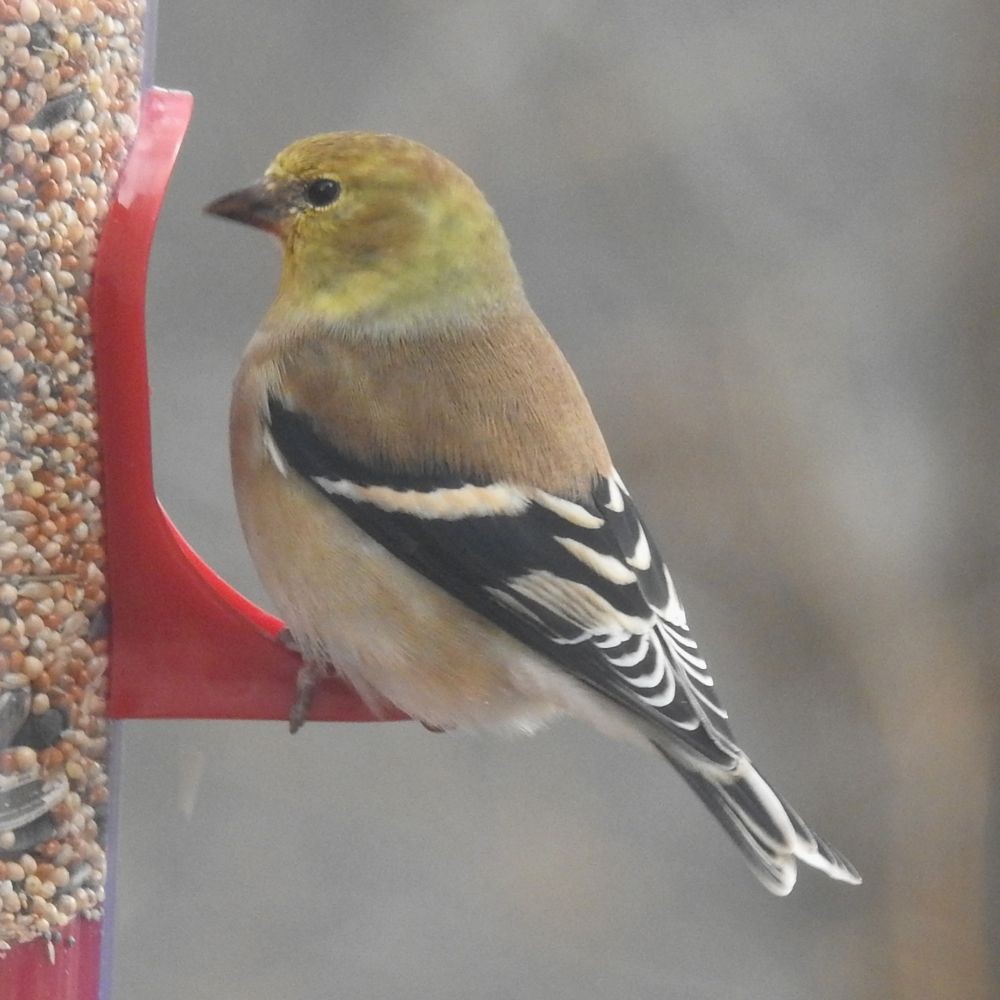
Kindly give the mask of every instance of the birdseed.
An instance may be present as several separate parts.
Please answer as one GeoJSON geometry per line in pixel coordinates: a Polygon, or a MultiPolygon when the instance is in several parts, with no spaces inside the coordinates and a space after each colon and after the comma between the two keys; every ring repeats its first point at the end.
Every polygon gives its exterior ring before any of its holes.
{"type": "Polygon", "coordinates": [[[91,330],[87,301],[97,240],[121,166],[135,132],[140,91],[145,0],[0,0],[0,492],[0,952],[42,935],[53,945],[65,937],[59,931],[76,918],[100,919],[107,866],[104,823],[108,796],[106,694],[107,643],[102,626],[105,594],[99,458],[91,330]]]}

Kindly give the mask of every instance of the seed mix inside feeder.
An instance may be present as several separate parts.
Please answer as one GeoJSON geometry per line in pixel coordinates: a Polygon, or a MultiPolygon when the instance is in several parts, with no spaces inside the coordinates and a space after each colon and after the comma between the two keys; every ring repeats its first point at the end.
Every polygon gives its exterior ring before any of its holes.
{"type": "Polygon", "coordinates": [[[38,939],[50,943],[80,917],[97,921],[103,909],[107,864],[102,816],[107,798],[106,641],[88,639],[88,624],[106,601],[99,450],[89,298],[96,245],[139,116],[145,7],[141,0],[97,4],[47,0],[9,0],[0,5],[0,395],[0,482],[3,498],[0,520],[0,951],[9,955],[0,965],[0,986],[13,977],[10,951],[38,939]]]}

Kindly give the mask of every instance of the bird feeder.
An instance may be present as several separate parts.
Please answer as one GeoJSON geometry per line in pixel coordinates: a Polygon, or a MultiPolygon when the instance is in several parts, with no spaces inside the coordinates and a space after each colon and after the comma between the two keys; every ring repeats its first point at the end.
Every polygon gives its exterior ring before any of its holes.
{"type": "MultiPolygon", "coordinates": [[[[91,1000],[108,995],[115,842],[117,720],[146,718],[285,719],[293,699],[299,658],[277,639],[282,624],[229,587],[191,550],[156,500],[153,481],[144,319],[146,274],[156,218],[192,109],[191,94],[147,87],[153,6],[138,0],[0,0],[0,43],[5,81],[0,96],[4,156],[0,176],[0,480],[3,493],[0,553],[0,996],[14,1000],[91,1000]]],[[[373,721],[371,713],[353,692],[333,681],[317,692],[309,717],[320,720],[373,721]]]]}

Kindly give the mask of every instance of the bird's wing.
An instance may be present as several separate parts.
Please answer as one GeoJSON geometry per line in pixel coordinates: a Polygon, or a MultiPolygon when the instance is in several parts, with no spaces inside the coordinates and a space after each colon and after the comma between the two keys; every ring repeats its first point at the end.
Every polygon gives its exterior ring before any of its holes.
{"type": "Polygon", "coordinates": [[[739,756],[711,677],[691,634],[672,580],[620,479],[602,478],[584,502],[509,483],[465,480],[447,472],[404,473],[349,457],[316,431],[308,419],[273,396],[269,402],[269,441],[283,462],[390,552],[465,604],[644,722],[653,739],[692,759],[732,768],[739,756]]]}
{"type": "Polygon", "coordinates": [[[465,479],[443,470],[401,471],[386,463],[353,459],[316,431],[307,418],[271,397],[265,441],[281,470],[301,477],[397,558],[633,716],[659,751],[675,766],[735,841],[764,885],[774,893],[787,894],[795,882],[796,858],[848,883],[861,881],[852,865],[812,832],[758,772],[734,741],[711,677],[689,631],[674,585],[619,477],[601,478],[586,499],[571,499],[513,483],[465,479]]]}

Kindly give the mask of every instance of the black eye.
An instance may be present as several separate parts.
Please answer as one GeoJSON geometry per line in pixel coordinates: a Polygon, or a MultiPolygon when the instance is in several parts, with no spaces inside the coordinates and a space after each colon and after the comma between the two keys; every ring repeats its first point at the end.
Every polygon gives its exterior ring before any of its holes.
{"type": "Polygon", "coordinates": [[[310,182],[305,189],[305,197],[310,204],[316,207],[324,207],[334,203],[341,193],[341,186],[337,181],[327,178],[320,178],[310,182]]]}

